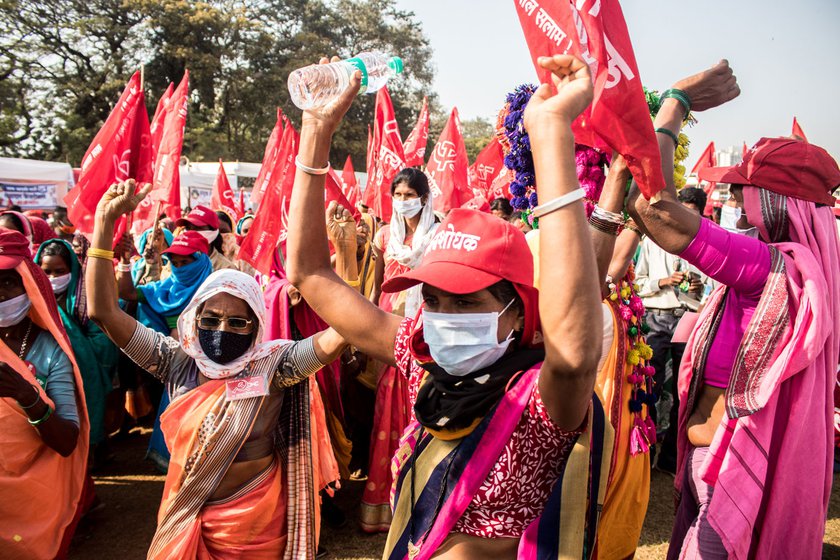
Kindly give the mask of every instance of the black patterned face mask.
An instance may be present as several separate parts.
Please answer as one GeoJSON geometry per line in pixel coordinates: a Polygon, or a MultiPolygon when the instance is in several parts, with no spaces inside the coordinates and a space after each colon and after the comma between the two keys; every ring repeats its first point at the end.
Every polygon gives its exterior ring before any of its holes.
{"type": "Polygon", "coordinates": [[[230,332],[219,330],[210,330],[197,328],[199,342],[202,349],[206,356],[213,361],[220,364],[226,364],[242,356],[251,347],[253,340],[253,333],[243,334],[230,332]]]}

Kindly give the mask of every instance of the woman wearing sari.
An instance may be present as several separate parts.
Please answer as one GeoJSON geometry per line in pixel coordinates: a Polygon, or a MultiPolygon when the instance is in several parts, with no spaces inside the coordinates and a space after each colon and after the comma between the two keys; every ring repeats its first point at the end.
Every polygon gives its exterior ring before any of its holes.
{"type": "MultiPolygon", "coordinates": [[[[840,241],[833,222],[831,192],[840,182],[840,169],[829,154],[817,146],[789,138],[761,138],[735,167],[709,169],[703,179],[731,184],[732,195],[741,212],[737,229],[758,228],[759,239],[728,231],[684,208],[675,195],[670,169],[663,169],[667,187],[656,204],[637,198],[633,218],[666,252],[675,253],[721,284],[709,298],[688,341],[677,384],[683,406],[679,414],[677,488],[680,500],[668,558],[820,558],[832,478],[832,396],[840,338],[840,241]]],[[[665,98],[655,122],[664,167],[669,166],[675,147],[671,136],[678,134],[686,111],[711,109],[741,93],[727,61],[721,63],[675,84],[673,97],[665,98]]]]}
{"type": "MultiPolygon", "coordinates": [[[[180,315],[194,296],[202,282],[212,273],[212,265],[207,253],[209,249],[206,239],[196,231],[185,231],[173,240],[162,256],[164,266],[171,266],[171,275],[159,281],[136,285],[133,280],[134,269],[130,271],[118,268],[117,276],[120,300],[138,303],[137,320],[145,326],[163,334],[178,337],[177,327],[180,315]]],[[[170,454],[165,443],[160,423],[161,417],[169,404],[169,394],[164,392],[158,404],[158,409],[147,457],[162,472],[167,472],[170,454]]]]}
{"type": "Polygon", "coordinates": [[[0,558],[51,559],[65,557],[80,512],[88,452],[88,423],[81,375],[73,357],[70,341],[64,331],[49,281],[41,269],[35,265],[30,256],[30,241],[18,232],[0,228],[0,497],[0,558]]]}
{"type": "Polygon", "coordinates": [[[107,436],[104,425],[106,398],[113,388],[113,375],[118,356],[118,349],[97,326],[89,320],[86,311],[84,280],[81,266],[69,242],[58,239],[53,239],[43,243],[35,256],[35,262],[49,278],[58,304],[58,311],[74,352],[75,358],[82,376],[85,399],[90,425],[90,438],[91,452],[95,451],[96,446],[104,442],[107,436]]]}
{"type": "Polygon", "coordinates": [[[262,343],[265,326],[265,303],[256,281],[238,271],[226,270],[214,273],[202,284],[179,318],[177,340],[142,325],[119,309],[112,279],[111,253],[107,250],[116,218],[133,210],[150,189],[150,184],[134,195],[134,180],[112,186],[99,202],[87,271],[88,289],[89,314],[127,355],[164,382],[173,401],[162,418],[163,430],[172,453],[156,530],[148,555],[150,559],[179,558],[314,558],[316,543],[315,520],[316,494],[311,461],[308,385],[302,382],[340,354],[345,342],[331,330],[298,342],[279,340],[262,343]]]}
{"type": "MultiPolygon", "coordinates": [[[[393,214],[391,224],[383,226],[377,233],[374,243],[375,262],[375,281],[372,299],[386,312],[405,317],[415,317],[422,301],[419,286],[398,293],[381,293],[382,283],[414,268],[420,263],[437,227],[431,192],[427,178],[423,172],[413,168],[405,168],[392,181],[393,214]]],[[[369,533],[387,531],[391,521],[390,488],[393,480],[389,462],[399,445],[399,436],[408,424],[410,418],[408,380],[393,367],[374,360],[370,367],[378,368],[374,414],[367,482],[363,493],[360,520],[362,529],[369,533]]]]}
{"type": "MultiPolygon", "coordinates": [[[[324,198],[324,178],[331,137],[358,91],[360,74],[338,100],[317,112],[303,112],[297,173],[292,197],[287,273],[317,314],[364,352],[399,369],[409,385],[414,420],[404,434],[395,459],[394,512],[384,558],[486,558],[583,557],[592,552],[611,456],[613,432],[593,391],[602,329],[599,284],[575,169],[571,123],[592,100],[592,85],[587,65],[571,56],[538,58],[539,65],[554,73],[558,94],[552,95],[549,85],[540,86],[528,104],[524,122],[530,136],[540,197],[542,292],[533,287],[533,263],[524,236],[514,226],[488,214],[462,209],[453,210],[442,224],[418,267],[388,281],[382,288],[392,293],[422,284],[423,307],[419,317],[399,317],[372,305],[331,271],[326,235],[319,219],[324,198]]],[[[348,211],[335,219],[349,220],[348,211]]]]}

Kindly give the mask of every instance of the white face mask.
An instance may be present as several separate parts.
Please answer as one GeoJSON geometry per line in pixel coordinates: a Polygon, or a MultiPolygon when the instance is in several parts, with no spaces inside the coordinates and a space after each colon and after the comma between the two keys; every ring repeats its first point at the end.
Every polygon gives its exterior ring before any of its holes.
{"type": "Polygon", "coordinates": [[[202,230],[197,232],[205,238],[209,244],[213,243],[219,235],[219,230],[214,230],[206,231],[202,230]]]}
{"type": "Polygon", "coordinates": [[[66,274],[61,276],[55,277],[50,277],[49,280],[56,295],[60,295],[67,291],[69,285],[71,280],[71,273],[66,274]]]}
{"type": "Polygon", "coordinates": [[[31,306],[31,302],[27,294],[25,293],[0,303],[0,327],[8,327],[19,324],[27,315],[31,306]]]}
{"type": "Polygon", "coordinates": [[[435,362],[449,374],[460,377],[479,370],[493,364],[504,355],[513,339],[513,329],[505,340],[497,342],[499,317],[512,305],[513,300],[500,312],[461,314],[437,313],[422,310],[424,338],[429,347],[431,355],[435,362]]]}
{"type": "Polygon", "coordinates": [[[728,231],[748,236],[754,238],[758,238],[758,231],[756,227],[752,227],[744,229],[738,228],[737,224],[742,215],[742,209],[739,207],[735,207],[724,205],[721,210],[720,226],[728,231]]]}
{"type": "Polygon", "coordinates": [[[412,198],[405,200],[393,200],[392,205],[394,212],[403,217],[407,218],[411,218],[417,215],[422,210],[423,204],[421,198],[412,198]]]}

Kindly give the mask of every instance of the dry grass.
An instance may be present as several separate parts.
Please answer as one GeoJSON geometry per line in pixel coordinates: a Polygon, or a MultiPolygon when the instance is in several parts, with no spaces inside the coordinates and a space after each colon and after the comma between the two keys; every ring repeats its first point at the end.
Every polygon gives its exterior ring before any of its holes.
{"type": "MultiPolygon", "coordinates": [[[[114,444],[115,460],[102,475],[95,477],[98,494],[107,507],[81,526],[69,555],[72,560],[87,560],[108,559],[131,560],[144,558],[156,524],[156,515],[164,480],[143,458],[148,440],[148,429],[142,433],[135,431],[130,439],[114,444]]],[[[335,560],[359,560],[380,558],[385,539],[383,535],[366,535],[357,530],[352,520],[361,491],[361,483],[346,484],[336,499],[338,504],[352,521],[340,529],[323,528],[322,543],[331,553],[329,558],[335,560]]],[[[654,471],[650,504],[637,556],[641,560],[665,558],[673,519],[672,498],[672,477],[654,471]]],[[[840,559],[840,490],[836,486],[832,492],[825,538],[824,559],[840,559]]]]}

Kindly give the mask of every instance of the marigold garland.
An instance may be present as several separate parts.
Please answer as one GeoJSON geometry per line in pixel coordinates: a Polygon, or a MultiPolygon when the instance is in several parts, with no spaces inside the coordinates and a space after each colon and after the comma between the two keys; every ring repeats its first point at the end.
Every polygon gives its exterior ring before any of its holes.
{"type": "MultiPolygon", "coordinates": [[[[682,189],[686,184],[686,169],[682,162],[686,160],[689,154],[689,148],[690,141],[687,135],[680,131],[678,138],[678,144],[675,149],[674,162],[674,182],[677,190],[682,189]]],[[[661,106],[661,99],[658,90],[650,90],[643,87],[646,99],[652,119],[654,120],[661,106]]],[[[684,126],[696,124],[697,120],[690,111],[683,122],[684,126]]]]}
{"type": "Polygon", "coordinates": [[[656,442],[656,427],[649,412],[658,399],[653,390],[655,369],[648,363],[653,354],[652,348],[645,342],[644,337],[650,330],[644,319],[645,308],[634,284],[635,276],[632,265],[624,278],[616,284],[610,284],[610,293],[607,298],[617,305],[619,319],[624,321],[629,343],[625,360],[632,368],[625,381],[631,385],[631,397],[628,404],[630,413],[634,416],[630,442],[630,452],[633,456],[643,453],[647,453],[656,442]],[[647,405],[646,411],[643,405],[647,405]]]}

